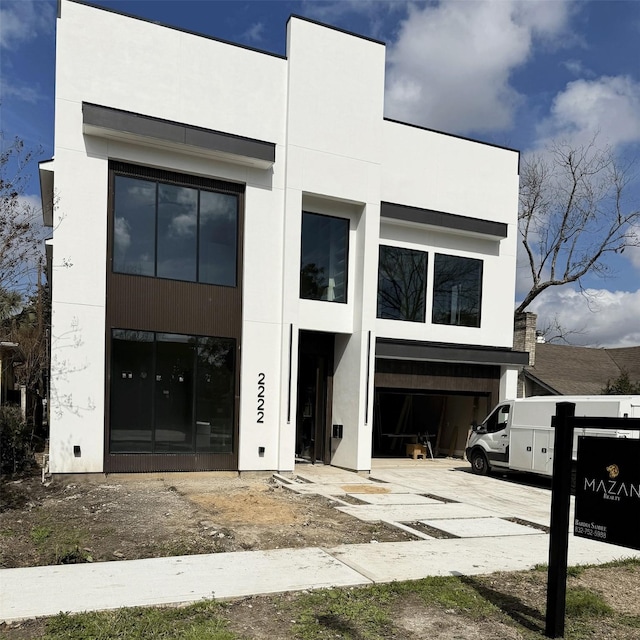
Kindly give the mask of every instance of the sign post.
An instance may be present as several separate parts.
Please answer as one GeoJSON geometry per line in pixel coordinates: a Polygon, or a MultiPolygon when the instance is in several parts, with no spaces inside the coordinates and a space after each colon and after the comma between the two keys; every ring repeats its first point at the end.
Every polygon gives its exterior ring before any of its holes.
{"type": "Polygon", "coordinates": [[[566,589],[569,523],[573,435],[573,425],[571,420],[575,413],[575,403],[563,402],[556,404],[556,415],[551,423],[555,428],[550,531],[549,564],[547,586],[547,602],[545,636],[552,638],[558,638],[564,635],[566,601],[566,589]]]}
{"type": "MultiPolygon", "coordinates": [[[[574,535],[640,550],[640,525],[638,518],[630,519],[628,514],[637,514],[640,503],[640,471],[637,464],[640,459],[640,439],[580,437],[577,462],[574,535]]],[[[640,418],[626,418],[575,417],[575,403],[558,402],[552,424],[555,429],[551,511],[549,560],[545,635],[551,639],[564,636],[566,604],[566,588],[573,437],[574,429],[640,430],[640,418]]]]}

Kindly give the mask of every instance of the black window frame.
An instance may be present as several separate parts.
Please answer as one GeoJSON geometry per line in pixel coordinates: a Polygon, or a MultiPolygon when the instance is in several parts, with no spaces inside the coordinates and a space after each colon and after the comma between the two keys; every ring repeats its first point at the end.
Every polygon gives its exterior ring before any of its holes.
{"type": "Polygon", "coordinates": [[[111,188],[113,192],[111,196],[110,228],[111,245],[109,253],[112,273],[120,275],[130,275],[139,277],[180,282],[191,282],[199,284],[232,288],[238,288],[240,276],[239,268],[240,260],[240,229],[242,210],[241,198],[244,191],[244,185],[215,179],[116,161],[110,161],[110,169],[112,176],[111,188]],[[154,248],[153,265],[153,274],[144,274],[116,268],[115,256],[116,248],[116,198],[117,178],[121,176],[127,178],[155,183],[155,229],[153,239],[154,248]],[[158,210],[159,204],[158,191],[161,184],[193,189],[197,190],[197,217],[195,245],[195,264],[196,274],[195,279],[184,279],[158,275],[158,210]],[[235,213],[235,240],[233,268],[233,284],[211,282],[200,279],[201,263],[200,265],[201,241],[200,232],[201,192],[218,193],[224,195],[234,196],[236,200],[235,213]]]}
{"type": "MultiPolygon", "coordinates": [[[[432,324],[477,328],[481,327],[482,313],[483,281],[484,261],[481,259],[463,256],[439,253],[434,254],[432,293],[432,324]],[[441,306],[438,302],[438,297],[449,300],[450,292],[440,290],[444,283],[454,281],[450,276],[448,280],[441,279],[439,282],[439,270],[443,260],[459,261],[470,266],[477,266],[477,274],[473,277],[477,285],[477,290],[474,296],[474,304],[465,313],[465,309],[461,309],[458,320],[453,322],[450,313],[447,321],[445,312],[441,312],[441,306]],[[475,310],[472,314],[471,310],[475,310]]],[[[463,292],[463,295],[468,296],[469,292],[463,292]]],[[[466,283],[463,277],[461,284],[466,283]]]]}
{"type": "MultiPolygon", "coordinates": [[[[236,410],[235,400],[238,368],[238,344],[236,338],[223,336],[207,336],[113,328],[110,332],[111,347],[109,396],[110,400],[108,450],[109,455],[129,455],[133,454],[147,457],[161,455],[174,455],[178,454],[197,455],[207,454],[220,455],[235,454],[237,449],[236,410]],[[116,389],[117,371],[115,341],[121,339],[117,334],[145,334],[152,336],[150,340],[123,340],[123,342],[151,344],[150,370],[143,376],[148,383],[147,411],[150,419],[150,450],[114,446],[113,432],[118,413],[115,408],[117,403],[123,401],[116,389]],[[190,406],[190,435],[192,442],[191,448],[172,449],[167,447],[158,446],[157,431],[161,429],[162,425],[158,417],[158,394],[157,383],[162,381],[159,377],[160,367],[158,354],[160,349],[159,344],[176,344],[180,342],[188,345],[192,348],[190,373],[192,378],[189,402],[190,406]],[[199,385],[199,349],[206,340],[221,340],[229,343],[228,352],[231,358],[231,367],[229,371],[229,387],[228,394],[230,414],[227,418],[230,443],[229,449],[211,450],[198,447],[198,427],[205,423],[198,420],[198,409],[202,400],[199,385]],[[176,342],[169,340],[171,336],[184,339],[176,342]]],[[[122,371],[120,377],[134,380],[141,376],[134,371],[122,371]]]]}
{"type": "MultiPolygon", "coordinates": [[[[350,230],[351,224],[349,218],[345,217],[324,214],[313,211],[303,210],[301,222],[301,240],[300,263],[300,276],[299,297],[303,299],[342,304],[348,304],[348,288],[349,280],[348,276],[349,268],[350,230]],[[334,221],[339,221],[344,227],[344,283],[343,287],[344,291],[343,298],[330,300],[319,295],[312,295],[304,280],[304,270],[308,264],[303,262],[305,257],[305,236],[304,231],[305,223],[305,219],[309,220],[308,216],[313,216],[317,218],[323,218],[334,221]]],[[[321,284],[322,290],[327,290],[329,285],[321,284]]]]}
{"type": "MultiPolygon", "coordinates": [[[[377,318],[409,322],[424,323],[426,319],[427,284],[429,256],[429,252],[410,248],[379,244],[378,278],[377,299],[377,318]],[[407,301],[413,296],[414,291],[403,291],[397,290],[397,314],[390,311],[394,308],[392,304],[383,305],[383,288],[382,281],[384,276],[391,276],[388,269],[383,275],[383,263],[386,262],[384,254],[394,253],[408,255],[419,256],[424,259],[424,265],[420,265],[422,272],[421,286],[416,285],[412,289],[421,296],[419,309],[416,309],[412,318],[407,312],[406,303],[404,313],[401,304],[407,301]]],[[[385,277],[385,281],[395,288],[397,281],[390,277],[385,277]]]]}

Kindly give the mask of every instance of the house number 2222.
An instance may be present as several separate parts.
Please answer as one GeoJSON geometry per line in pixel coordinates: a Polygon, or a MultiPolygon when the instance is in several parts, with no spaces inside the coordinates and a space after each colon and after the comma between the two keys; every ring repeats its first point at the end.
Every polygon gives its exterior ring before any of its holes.
{"type": "Polygon", "coordinates": [[[264,396],[265,390],[265,373],[258,373],[258,382],[257,405],[257,424],[264,424],[264,404],[265,400],[264,396]]]}

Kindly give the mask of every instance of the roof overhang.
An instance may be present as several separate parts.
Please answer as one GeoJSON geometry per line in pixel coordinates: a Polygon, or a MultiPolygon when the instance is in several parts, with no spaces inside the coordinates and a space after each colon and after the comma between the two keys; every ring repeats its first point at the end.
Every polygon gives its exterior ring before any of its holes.
{"type": "Polygon", "coordinates": [[[275,161],[275,143],[263,141],[167,120],[99,105],[83,102],[82,106],[83,118],[83,130],[85,134],[104,138],[120,140],[157,148],[162,148],[237,164],[265,169],[271,168],[275,161]]]}
{"type": "Polygon", "coordinates": [[[380,214],[383,219],[412,225],[427,226],[467,235],[474,235],[497,240],[506,239],[508,231],[508,224],[433,210],[386,202],[382,202],[380,214]]]}
{"type": "Polygon", "coordinates": [[[38,164],[40,185],[42,209],[43,221],[44,226],[49,227],[53,227],[54,195],[54,162],[52,158],[51,160],[43,161],[38,164]]]}
{"type": "Polygon", "coordinates": [[[505,348],[440,343],[382,338],[376,338],[376,358],[385,359],[460,363],[511,366],[522,366],[528,364],[528,353],[505,348]]]}

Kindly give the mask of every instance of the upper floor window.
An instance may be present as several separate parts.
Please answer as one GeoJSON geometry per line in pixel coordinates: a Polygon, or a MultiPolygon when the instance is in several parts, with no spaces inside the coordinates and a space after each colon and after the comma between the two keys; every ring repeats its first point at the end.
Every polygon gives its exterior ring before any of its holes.
{"type": "Polygon", "coordinates": [[[381,245],[379,249],[379,262],[377,308],[377,317],[382,318],[418,322],[425,322],[425,304],[427,269],[427,253],[404,248],[381,245]]]}
{"type": "Polygon", "coordinates": [[[300,292],[300,298],[346,303],[347,293],[347,275],[349,219],[340,218],[306,212],[302,212],[302,221],[300,292]]]}
{"type": "Polygon", "coordinates": [[[443,324],[474,327],[480,327],[480,318],[482,283],[482,260],[448,255],[436,254],[434,264],[433,305],[432,321],[436,324],[443,324]]]}
{"type": "Polygon", "coordinates": [[[186,180],[184,184],[153,178],[154,170],[143,170],[145,177],[118,174],[114,175],[113,226],[113,272],[229,286],[237,286],[238,195],[211,190],[192,185],[186,180]]]}

